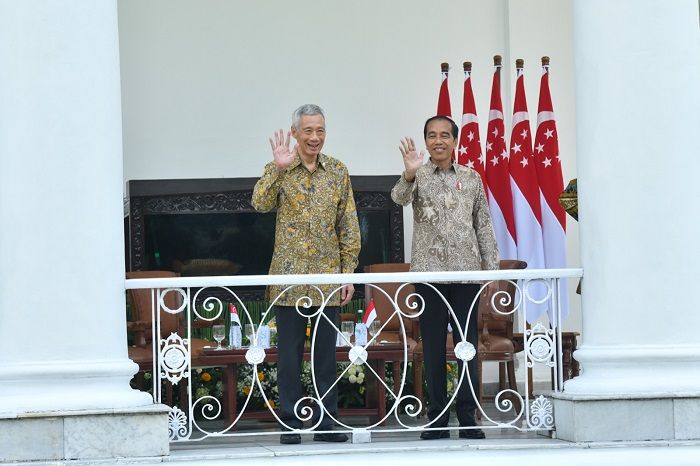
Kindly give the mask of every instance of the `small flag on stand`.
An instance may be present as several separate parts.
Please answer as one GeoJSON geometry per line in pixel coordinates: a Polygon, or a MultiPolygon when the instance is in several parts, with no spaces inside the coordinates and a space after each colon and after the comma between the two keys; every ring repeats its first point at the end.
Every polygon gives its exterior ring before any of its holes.
{"type": "Polygon", "coordinates": [[[231,324],[236,323],[240,326],[241,326],[241,322],[239,318],[238,312],[236,307],[234,303],[230,303],[229,307],[230,315],[230,320],[231,324]]]}
{"type": "MultiPolygon", "coordinates": [[[[511,176],[514,213],[517,236],[517,247],[518,259],[526,261],[529,269],[539,269],[544,268],[544,257],[542,237],[540,196],[534,157],[532,151],[532,143],[527,105],[525,94],[523,70],[524,61],[519,58],[516,62],[517,77],[510,143],[509,165],[511,176]]],[[[527,322],[534,322],[547,307],[545,303],[539,304],[529,301],[525,303],[527,322]]],[[[528,293],[534,300],[539,300],[547,296],[543,286],[531,286],[528,293]]]]}
{"type": "Polygon", "coordinates": [[[516,234],[510,176],[508,161],[509,155],[505,138],[503,107],[501,98],[500,79],[502,60],[501,55],[495,55],[494,60],[494,71],[485,152],[485,168],[489,206],[500,255],[501,259],[517,259],[516,234]]]}
{"type": "Polygon", "coordinates": [[[464,72],[464,85],[463,102],[462,125],[456,160],[458,164],[463,165],[476,171],[481,175],[483,185],[485,190],[486,184],[484,165],[485,158],[482,156],[477,115],[473,92],[470,78],[472,65],[471,62],[464,62],[463,66],[464,72]]]}
{"type": "MultiPolygon", "coordinates": [[[[534,156],[541,197],[541,207],[544,260],[547,268],[566,268],[566,214],[558,201],[560,193],[564,192],[564,187],[558,143],[558,136],[549,87],[549,57],[542,57],[542,72],[538,105],[537,126],[534,144],[534,156]]],[[[564,282],[560,289],[561,316],[563,320],[568,313],[568,290],[564,282]]]]}
{"type": "Polygon", "coordinates": [[[373,321],[377,318],[377,314],[374,303],[373,299],[371,299],[363,315],[363,322],[368,328],[373,321]]]}

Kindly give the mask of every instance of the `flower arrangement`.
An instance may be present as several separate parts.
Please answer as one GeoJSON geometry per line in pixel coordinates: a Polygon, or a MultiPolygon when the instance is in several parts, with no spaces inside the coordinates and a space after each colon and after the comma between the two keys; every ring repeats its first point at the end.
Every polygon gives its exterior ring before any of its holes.
{"type": "Polygon", "coordinates": [[[257,366],[257,371],[254,375],[252,370],[253,366],[247,365],[242,365],[238,366],[237,400],[238,405],[242,407],[252,390],[252,393],[247,410],[253,410],[267,408],[275,409],[279,403],[279,395],[277,383],[277,369],[276,364],[263,363],[257,366]],[[263,389],[265,396],[261,392],[255,380],[259,381],[263,389]]]}
{"type": "Polygon", "coordinates": [[[197,368],[192,373],[192,386],[194,401],[205,396],[212,396],[220,400],[223,398],[224,386],[222,379],[222,372],[221,368],[197,368]]]}
{"type": "Polygon", "coordinates": [[[344,370],[346,366],[350,365],[338,384],[338,405],[345,408],[363,406],[365,405],[364,395],[366,390],[365,379],[364,366],[347,363],[338,364],[340,370],[344,370]]]}

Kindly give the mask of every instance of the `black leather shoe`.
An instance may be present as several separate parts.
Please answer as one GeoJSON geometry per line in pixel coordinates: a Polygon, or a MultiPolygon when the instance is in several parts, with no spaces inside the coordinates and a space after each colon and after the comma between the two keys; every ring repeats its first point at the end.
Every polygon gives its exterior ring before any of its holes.
{"type": "Polygon", "coordinates": [[[419,437],[423,440],[432,440],[446,438],[450,438],[450,430],[432,430],[430,431],[423,431],[419,437]]]}
{"type": "Polygon", "coordinates": [[[301,442],[301,438],[300,434],[290,433],[286,434],[281,434],[280,439],[280,444],[300,444],[301,442]]]}
{"type": "Polygon", "coordinates": [[[330,442],[334,442],[339,443],[348,441],[348,437],[345,433],[333,432],[330,433],[322,433],[314,434],[313,439],[315,441],[330,442]]]}
{"type": "Polygon", "coordinates": [[[485,433],[480,429],[470,429],[468,430],[460,430],[459,433],[459,438],[468,439],[484,439],[485,437],[485,433]]]}

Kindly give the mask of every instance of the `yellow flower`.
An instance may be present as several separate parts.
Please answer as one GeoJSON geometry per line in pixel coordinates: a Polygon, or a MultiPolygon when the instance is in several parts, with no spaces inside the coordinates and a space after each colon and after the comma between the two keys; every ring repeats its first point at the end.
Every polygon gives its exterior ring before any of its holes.
{"type": "Polygon", "coordinates": [[[207,372],[203,372],[200,377],[203,382],[208,382],[212,380],[212,378],[211,374],[207,372]]]}
{"type": "Polygon", "coordinates": [[[258,380],[262,382],[265,378],[265,376],[264,372],[260,371],[257,374],[258,380]]]}
{"type": "Polygon", "coordinates": [[[452,372],[452,367],[449,363],[447,364],[446,365],[446,369],[448,373],[451,372],[452,372]]]}
{"type": "Polygon", "coordinates": [[[306,331],[306,337],[310,337],[311,330],[310,326],[307,326],[306,331]]]}
{"type": "Polygon", "coordinates": [[[244,386],[242,390],[244,395],[247,396],[248,396],[251,390],[251,387],[249,386],[244,386]]]}
{"type": "Polygon", "coordinates": [[[267,402],[267,406],[271,409],[275,409],[276,406],[274,400],[268,400],[267,402]]]}

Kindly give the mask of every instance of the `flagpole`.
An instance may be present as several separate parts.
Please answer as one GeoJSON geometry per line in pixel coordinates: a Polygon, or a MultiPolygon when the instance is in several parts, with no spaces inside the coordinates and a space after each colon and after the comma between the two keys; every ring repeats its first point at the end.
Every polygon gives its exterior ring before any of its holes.
{"type": "Polygon", "coordinates": [[[438,99],[437,111],[436,114],[452,118],[451,105],[449,93],[448,76],[449,78],[449,65],[446,61],[441,64],[441,81],[438,99]]]}

